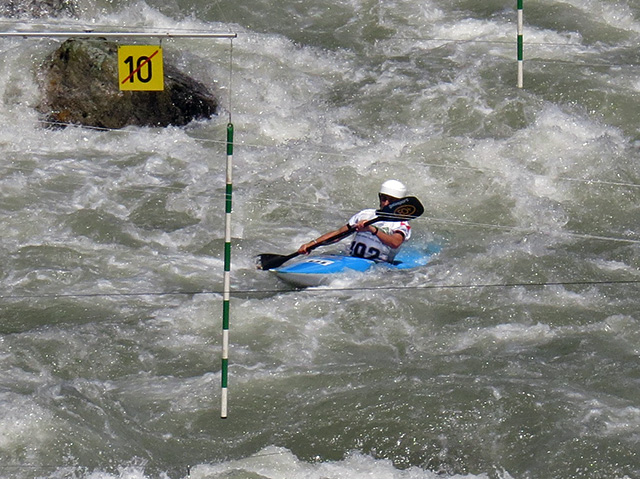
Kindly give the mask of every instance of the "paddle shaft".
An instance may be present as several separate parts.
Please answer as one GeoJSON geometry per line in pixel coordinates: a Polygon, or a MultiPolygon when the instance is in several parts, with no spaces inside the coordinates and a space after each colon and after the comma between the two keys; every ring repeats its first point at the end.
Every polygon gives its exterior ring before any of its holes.
{"type": "MultiPolygon", "coordinates": [[[[261,260],[260,269],[264,270],[268,270],[279,267],[279,266],[303,253],[297,251],[288,255],[269,255],[267,254],[261,255],[261,260]]],[[[310,251],[318,247],[326,245],[340,240],[354,233],[356,228],[353,226],[349,226],[349,229],[343,232],[334,235],[320,242],[318,242],[306,249],[310,251]]],[[[386,218],[383,217],[376,217],[366,222],[365,227],[386,218]]]]}
{"type": "MultiPolygon", "coordinates": [[[[356,230],[355,226],[349,225],[347,230],[343,232],[334,235],[320,242],[318,242],[307,248],[308,252],[318,247],[338,241],[353,234],[356,230]]],[[[376,217],[364,223],[365,227],[384,219],[383,217],[376,217]]]]}

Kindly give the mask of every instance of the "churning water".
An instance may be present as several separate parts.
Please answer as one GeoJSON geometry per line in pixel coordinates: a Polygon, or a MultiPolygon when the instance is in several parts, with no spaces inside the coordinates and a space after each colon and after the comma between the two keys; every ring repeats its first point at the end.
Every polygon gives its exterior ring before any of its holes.
{"type": "Polygon", "coordinates": [[[58,39],[0,38],[0,219],[0,476],[10,478],[221,478],[374,478],[635,479],[640,477],[640,207],[640,3],[636,0],[535,0],[524,2],[524,89],[516,88],[516,0],[216,0],[80,1],[77,19],[2,20],[3,29],[144,29],[238,33],[236,40],[163,39],[164,55],[217,92],[226,108],[219,117],[178,128],[129,128],[119,131],[45,127],[35,109],[40,94],[35,76],[38,64],[60,43],[58,39]],[[402,179],[427,208],[422,218],[413,222],[413,246],[440,243],[442,250],[430,266],[411,271],[338,280],[326,287],[294,290],[253,266],[260,252],[291,253],[302,243],[341,225],[357,210],[376,205],[376,188],[387,178],[402,179]],[[235,126],[229,418],[220,420],[221,344],[226,128],[229,117],[235,126]]]}

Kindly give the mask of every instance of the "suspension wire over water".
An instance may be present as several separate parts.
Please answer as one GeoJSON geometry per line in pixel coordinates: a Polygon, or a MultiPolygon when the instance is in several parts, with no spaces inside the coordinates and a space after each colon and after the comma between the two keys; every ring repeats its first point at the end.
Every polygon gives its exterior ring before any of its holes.
{"type": "MultiPolygon", "coordinates": [[[[564,286],[640,286],[640,279],[618,280],[578,280],[569,280],[530,282],[520,282],[516,281],[501,283],[452,284],[440,283],[412,285],[358,286],[348,286],[340,287],[324,286],[304,288],[278,289],[234,289],[229,297],[242,297],[248,295],[299,293],[303,292],[317,294],[329,292],[400,291],[407,291],[483,289],[504,289],[538,287],[537,288],[564,286]]],[[[0,299],[8,300],[39,299],[90,298],[104,297],[109,298],[125,298],[151,296],[155,297],[164,296],[182,296],[215,295],[219,296],[224,294],[224,290],[198,290],[196,291],[158,291],[115,293],[66,293],[36,294],[0,294],[0,299]]]]}

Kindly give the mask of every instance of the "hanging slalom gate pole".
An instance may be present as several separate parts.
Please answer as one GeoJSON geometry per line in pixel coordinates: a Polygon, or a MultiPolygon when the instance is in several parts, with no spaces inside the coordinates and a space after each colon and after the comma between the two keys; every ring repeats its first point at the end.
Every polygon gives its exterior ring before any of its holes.
{"type": "Polygon", "coordinates": [[[226,177],[225,212],[225,237],[224,260],[223,299],[223,327],[222,350],[221,389],[221,418],[227,418],[228,384],[228,369],[229,335],[230,297],[231,243],[231,223],[232,201],[232,169],[233,147],[233,124],[228,122],[227,129],[227,154],[226,177]]]}
{"type": "Polygon", "coordinates": [[[232,195],[233,141],[234,128],[232,122],[231,114],[233,63],[233,42],[231,39],[229,54],[229,120],[227,126],[227,152],[226,175],[225,214],[225,237],[224,260],[223,303],[223,325],[221,382],[221,418],[226,419],[228,415],[228,368],[229,346],[230,287],[231,255],[231,229],[232,195]]]}
{"type": "MultiPolygon", "coordinates": [[[[227,128],[227,163],[226,168],[225,225],[224,272],[223,287],[223,334],[222,357],[222,385],[221,418],[227,418],[227,387],[228,365],[229,337],[230,293],[231,247],[232,178],[233,134],[233,126],[230,113],[227,128]]],[[[0,32],[0,38],[7,37],[65,38],[70,37],[88,37],[111,38],[142,37],[172,38],[207,38],[232,40],[238,36],[234,33],[182,32],[150,32],[135,32],[131,31],[107,32],[86,31],[46,31],[42,32],[22,31],[0,32]]],[[[230,66],[229,77],[229,92],[231,92],[232,67],[230,66]]],[[[232,45],[230,51],[230,64],[232,64],[232,45]]]]}
{"type": "Polygon", "coordinates": [[[523,0],[517,0],[517,56],[518,64],[517,87],[519,88],[523,88],[523,0]]]}

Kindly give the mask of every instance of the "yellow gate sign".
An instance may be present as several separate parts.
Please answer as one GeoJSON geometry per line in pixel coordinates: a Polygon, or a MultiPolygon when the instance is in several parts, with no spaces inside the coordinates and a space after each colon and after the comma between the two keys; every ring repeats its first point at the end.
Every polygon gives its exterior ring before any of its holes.
{"type": "Polygon", "coordinates": [[[162,91],[164,88],[164,79],[163,66],[162,47],[150,45],[142,45],[124,46],[118,47],[118,64],[119,90],[148,91],[162,91]]]}

